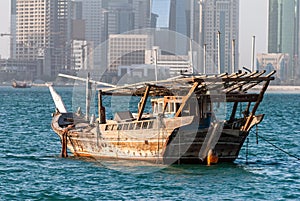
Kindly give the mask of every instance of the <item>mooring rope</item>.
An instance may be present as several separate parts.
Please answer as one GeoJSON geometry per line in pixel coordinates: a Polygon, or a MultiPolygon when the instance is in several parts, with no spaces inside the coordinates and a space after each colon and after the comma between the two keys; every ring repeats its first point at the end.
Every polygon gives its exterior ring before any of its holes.
{"type": "Polygon", "coordinates": [[[284,153],[291,157],[296,158],[294,159],[300,160],[300,157],[297,156],[289,153],[289,152],[285,150],[270,142],[270,141],[259,135],[257,135],[258,137],[272,146],[284,153]]]}
{"type": "MultiPolygon", "coordinates": [[[[299,160],[300,160],[300,157],[297,156],[293,154],[291,154],[287,151],[279,147],[265,138],[258,134],[257,129],[255,134],[256,136],[256,137],[261,139],[269,144],[275,148],[291,157],[296,159],[299,160]]],[[[255,131],[251,131],[252,133],[255,131]]]]}

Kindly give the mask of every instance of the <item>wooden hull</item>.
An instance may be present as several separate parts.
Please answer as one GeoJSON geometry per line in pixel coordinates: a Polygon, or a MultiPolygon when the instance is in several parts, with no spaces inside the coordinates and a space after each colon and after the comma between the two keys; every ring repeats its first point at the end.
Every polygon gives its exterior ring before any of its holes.
{"type": "MultiPolygon", "coordinates": [[[[63,135],[67,133],[67,147],[74,155],[87,157],[121,159],[132,160],[139,160],[162,164],[185,163],[185,164],[198,163],[206,163],[206,157],[199,157],[203,150],[203,146],[207,147],[207,137],[208,129],[195,129],[195,125],[192,117],[186,117],[178,118],[175,122],[169,119],[164,121],[164,126],[156,119],[134,123],[133,122],[125,123],[115,123],[109,122],[106,124],[94,125],[90,125],[82,119],[75,123],[73,121],[68,122],[64,121],[74,115],[70,114],[59,114],[53,117],[52,128],[60,137],[63,143],[63,135]],[[66,126],[74,123],[76,125],[69,130],[66,126]]],[[[232,162],[237,158],[240,150],[249,132],[240,131],[237,129],[223,129],[223,130],[215,145],[215,149],[219,157],[219,162],[232,162]]]]}

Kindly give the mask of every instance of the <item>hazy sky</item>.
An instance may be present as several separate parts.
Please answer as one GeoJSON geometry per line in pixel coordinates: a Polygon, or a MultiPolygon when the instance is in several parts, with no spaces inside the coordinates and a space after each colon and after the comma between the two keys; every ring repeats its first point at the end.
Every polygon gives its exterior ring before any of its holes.
{"type": "MultiPolygon", "coordinates": [[[[265,53],[267,50],[267,36],[268,4],[268,0],[240,0],[240,45],[239,49],[240,57],[239,55],[240,61],[239,66],[246,66],[250,67],[251,59],[251,50],[252,36],[255,35],[256,37],[256,53],[265,53]]],[[[0,0],[0,33],[9,33],[10,27],[10,0],[0,0]]],[[[0,37],[0,54],[2,58],[9,58],[9,37],[5,37],[0,37]]],[[[165,0],[157,0],[160,1],[167,1],[165,0]]]]}

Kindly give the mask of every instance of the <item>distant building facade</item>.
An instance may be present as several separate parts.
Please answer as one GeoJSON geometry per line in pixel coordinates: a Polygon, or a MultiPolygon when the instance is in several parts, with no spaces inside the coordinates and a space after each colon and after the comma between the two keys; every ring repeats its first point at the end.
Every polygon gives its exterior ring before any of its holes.
{"type": "Polygon", "coordinates": [[[37,78],[38,74],[38,69],[40,69],[41,62],[37,60],[23,60],[15,59],[9,58],[11,59],[0,59],[0,82],[4,81],[9,82],[13,79],[22,80],[34,80],[34,78],[37,78]]]}
{"type": "Polygon", "coordinates": [[[155,76],[156,72],[159,76],[159,79],[165,78],[165,79],[170,77],[170,70],[168,67],[164,67],[160,66],[156,70],[154,65],[152,64],[143,64],[139,65],[121,66],[119,66],[118,71],[118,77],[121,78],[124,83],[132,83],[150,80],[155,80],[155,76]]]}
{"type": "Polygon", "coordinates": [[[94,55],[89,57],[93,61],[88,61],[90,68],[97,69],[102,69],[106,67],[109,61],[108,60],[107,53],[106,49],[107,47],[105,43],[109,38],[109,34],[120,34],[136,29],[149,28],[151,25],[151,17],[150,0],[75,0],[76,3],[81,3],[81,10],[79,9],[80,5],[77,5],[77,10],[76,15],[81,12],[82,18],[85,24],[85,39],[88,43],[92,51],[89,53],[94,55]]]}
{"type": "Polygon", "coordinates": [[[87,42],[88,41],[82,40],[75,40],[71,41],[73,42],[72,46],[74,63],[74,68],[76,71],[81,70],[87,70],[89,69],[88,62],[89,59],[88,59],[90,55],[87,53],[91,52],[88,50],[89,46],[87,42]]]}
{"type": "MultiPolygon", "coordinates": [[[[218,73],[218,68],[217,66],[220,62],[220,73],[235,71],[238,69],[239,24],[239,0],[189,0],[185,1],[179,0],[170,0],[170,8],[169,29],[186,36],[199,44],[201,48],[206,50],[205,59],[204,55],[198,55],[199,61],[199,65],[202,64],[202,72],[211,73],[218,73]],[[218,41],[218,34],[220,31],[220,43],[218,41]],[[204,66],[206,64],[206,68],[204,71],[204,66]],[[204,59],[207,63],[204,64],[204,59]],[[220,48],[217,46],[220,44],[220,48]]],[[[175,53],[186,54],[191,49],[188,41],[184,44],[178,44],[173,48],[175,53]]]]}
{"type": "Polygon", "coordinates": [[[287,75],[290,83],[294,83],[295,79],[300,79],[299,60],[300,43],[299,39],[300,31],[299,29],[300,23],[299,17],[300,18],[300,0],[269,0],[269,16],[268,39],[268,53],[278,53],[289,54],[290,58],[289,65],[287,71],[287,75]]]}
{"type": "Polygon", "coordinates": [[[12,58],[18,60],[27,60],[29,61],[40,60],[44,62],[39,71],[41,74],[37,76],[44,76],[53,77],[61,70],[70,68],[70,56],[68,51],[71,31],[70,28],[69,17],[68,0],[38,0],[34,1],[22,0],[12,0],[11,3],[12,8],[11,19],[11,33],[13,37],[11,55],[12,58]]]}
{"type": "Polygon", "coordinates": [[[239,41],[238,43],[239,35],[239,0],[203,0],[202,3],[202,41],[206,46],[206,50],[207,60],[206,58],[207,73],[219,73],[217,69],[218,62],[220,65],[220,73],[227,72],[231,73],[233,64],[235,72],[238,68],[238,51],[239,41]],[[218,55],[218,32],[220,32],[220,58],[218,55]],[[232,55],[233,49],[235,53],[234,62],[232,55]],[[235,40],[235,44],[233,48],[232,41],[235,40]]]}
{"type": "Polygon", "coordinates": [[[266,74],[270,73],[271,71],[276,70],[277,72],[275,76],[277,77],[277,81],[280,83],[287,83],[288,79],[288,69],[290,61],[290,58],[288,54],[278,53],[269,53],[267,54],[257,54],[257,66],[258,70],[266,70],[266,74]]]}
{"type": "MultiPolygon", "coordinates": [[[[183,73],[188,74],[192,74],[193,72],[193,68],[191,58],[191,52],[188,53],[190,54],[182,55],[162,54],[163,51],[157,47],[153,47],[153,49],[151,50],[146,50],[146,52],[145,63],[155,65],[155,62],[156,62],[157,68],[160,69],[160,68],[165,69],[169,69],[169,73],[170,77],[178,76],[179,75],[183,73]],[[155,61],[155,60],[157,56],[157,61],[155,61]]],[[[198,61],[194,60],[195,64],[196,63],[198,61]]],[[[159,75],[158,77],[160,79],[161,79],[159,75]]]]}
{"type": "MultiPolygon", "coordinates": [[[[184,35],[195,41],[199,43],[200,22],[201,18],[200,12],[201,8],[201,1],[197,0],[189,0],[185,1],[177,0],[170,0],[170,8],[169,25],[169,29],[184,35]]],[[[186,50],[189,50],[189,47],[185,47],[186,50]]]]}
{"type": "Polygon", "coordinates": [[[109,36],[108,53],[108,70],[111,72],[117,72],[118,70],[118,66],[122,66],[126,65],[127,66],[135,64],[145,64],[145,50],[150,49],[151,49],[152,45],[152,37],[148,35],[142,34],[112,34],[109,36]]]}

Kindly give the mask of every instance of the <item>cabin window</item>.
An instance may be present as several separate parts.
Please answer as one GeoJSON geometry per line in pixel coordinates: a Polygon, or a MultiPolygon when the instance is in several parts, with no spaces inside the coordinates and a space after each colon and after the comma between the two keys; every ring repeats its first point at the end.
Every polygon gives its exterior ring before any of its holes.
{"type": "Polygon", "coordinates": [[[157,105],[155,104],[153,108],[153,113],[156,114],[157,114],[157,105]]]}
{"type": "Polygon", "coordinates": [[[162,113],[163,109],[163,103],[158,103],[158,111],[156,112],[161,113],[162,113]]]}
{"type": "Polygon", "coordinates": [[[106,125],[105,130],[116,130],[117,129],[117,125],[113,124],[109,125],[106,125]]]}
{"type": "Polygon", "coordinates": [[[128,124],[124,124],[123,126],[123,130],[128,130],[128,124]]]}
{"type": "Polygon", "coordinates": [[[122,130],[122,128],[123,124],[118,124],[117,129],[118,130],[122,130]]]}
{"type": "Polygon", "coordinates": [[[152,129],[153,127],[154,122],[152,121],[150,121],[148,127],[148,129],[152,129]]]}
{"type": "Polygon", "coordinates": [[[143,122],[142,127],[143,129],[147,129],[148,125],[149,122],[143,122]]]}
{"type": "Polygon", "coordinates": [[[134,123],[130,123],[129,126],[129,130],[133,130],[134,128],[135,123],[134,125],[134,123]]]}
{"type": "Polygon", "coordinates": [[[137,130],[141,128],[142,124],[142,122],[138,122],[137,124],[136,122],[136,126],[135,129],[137,130]]]}
{"type": "Polygon", "coordinates": [[[170,102],[168,103],[169,107],[169,111],[170,113],[174,113],[176,111],[175,104],[176,103],[170,102]]]}

